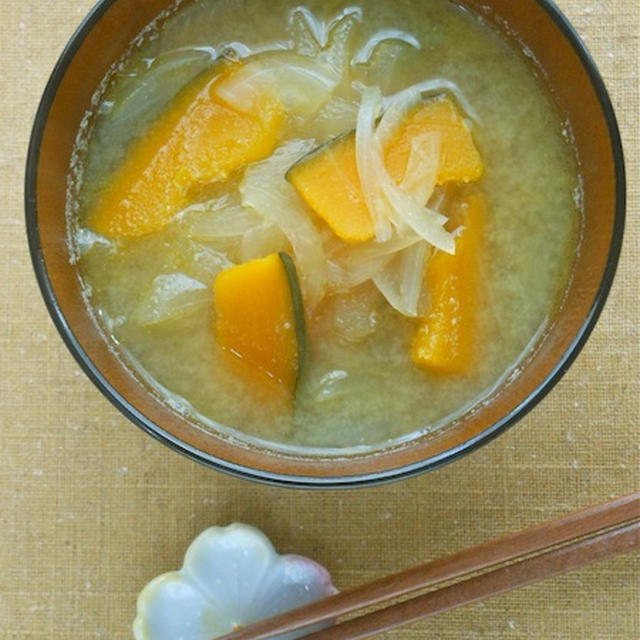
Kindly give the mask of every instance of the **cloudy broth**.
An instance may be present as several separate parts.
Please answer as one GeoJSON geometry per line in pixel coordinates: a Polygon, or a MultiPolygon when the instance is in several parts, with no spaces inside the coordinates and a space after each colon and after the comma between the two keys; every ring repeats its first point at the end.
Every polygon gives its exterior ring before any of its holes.
{"type": "MultiPolygon", "coordinates": [[[[579,181],[568,127],[527,57],[480,18],[448,1],[364,0],[353,6],[331,0],[305,2],[303,10],[292,0],[202,0],[184,3],[150,30],[111,74],[86,132],[79,139],[76,184],[70,199],[70,236],[88,303],[104,332],[127,365],[173,408],[204,426],[286,445],[313,447],[349,447],[380,444],[423,430],[441,428],[450,418],[486,399],[496,384],[515,371],[561,300],[578,243],[579,181]],[[476,315],[474,366],[462,375],[447,375],[414,366],[410,354],[417,320],[396,312],[369,279],[346,291],[329,285],[321,300],[306,310],[307,350],[292,404],[268,401],[228,365],[228,354],[217,344],[212,287],[217,274],[233,265],[275,250],[290,253],[302,268],[286,235],[208,231],[201,219],[229,206],[241,206],[244,169],[232,172],[228,179],[193,190],[193,202],[159,230],[136,237],[106,238],[92,230],[91,211],[110,177],[122,163],[133,140],[141,137],[184,87],[224,59],[231,65],[289,50],[315,61],[327,51],[346,62],[338,85],[319,107],[288,112],[276,147],[288,149],[291,164],[325,142],[355,128],[363,87],[377,86],[384,97],[432,79],[449,88],[465,113],[484,166],[484,176],[474,184],[436,189],[433,202],[447,215],[446,201],[472,190],[483,196],[487,210],[479,272],[482,291],[476,315]],[[183,306],[167,308],[172,288],[186,292],[183,306]]],[[[327,256],[336,249],[336,238],[322,220],[308,214],[327,256]]],[[[303,297],[309,298],[302,269],[303,297]]],[[[244,212],[251,230],[252,211],[244,212]]]]}

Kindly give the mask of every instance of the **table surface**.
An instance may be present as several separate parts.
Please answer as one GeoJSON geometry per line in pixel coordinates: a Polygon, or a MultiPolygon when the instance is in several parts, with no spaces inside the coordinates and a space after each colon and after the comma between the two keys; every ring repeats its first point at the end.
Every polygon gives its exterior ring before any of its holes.
{"type": "MultiPolygon", "coordinates": [[[[555,390],[526,419],[490,445],[442,470],[383,488],[342,492],[301,492],[261,486],[215,473],[170,451],[136,429],[107,402],[78,369],[49,320],[32,273],[23,228],[22,185],[25,152],[35,107],[57,56],[93,0],[4,0],[0,7],[0,28],[2,116],[0,120],[0,283],[0,570],[0,639],[130,638],[137,593],[152,576],[179,566],[188,543],[205,527],[241,521],[263,528],[281,551],[309,555],[328,567],[338,587],[347,587],[639,487],[640,341],[638,279],[640,184],[640,5],[637,0],[562,0],[558,2],[586,41],[608,84],[621,126],[629,175],[628,226],[619,271],[603,316],[582,354],[555,390]]],[[[640,632],[639,556],[623,556],[605,563],[438,617],[413,628],[388,634],[386,638],[556,638],[589,639],[639,638],[640,632]]]]}

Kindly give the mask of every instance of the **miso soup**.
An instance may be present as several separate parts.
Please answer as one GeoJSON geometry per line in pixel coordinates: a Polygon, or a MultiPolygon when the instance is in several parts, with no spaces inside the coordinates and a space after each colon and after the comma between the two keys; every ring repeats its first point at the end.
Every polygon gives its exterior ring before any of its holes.
{"type": "Polygon", "coordinates": [[[103,81],[78,138],[68,202],[69,239],[90,310],[115,351],[138,378],[173,409],[206,428],[287,447],[349,448],[375,446],[441,427],[491,396],[531,353],[565,290],[579,241],[580,185],[569,128],[529,57],[482,18],[447,0],[362,0],[355,4],[316,0],[199,0],[179,3],[149,26],[103,81]]]}

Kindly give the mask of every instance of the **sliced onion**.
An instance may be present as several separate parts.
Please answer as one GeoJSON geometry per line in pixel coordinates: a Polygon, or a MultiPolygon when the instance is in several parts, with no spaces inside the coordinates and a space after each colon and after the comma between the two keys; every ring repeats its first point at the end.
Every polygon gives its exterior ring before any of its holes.
{"type": "Polygon", "coordinates": [[[382,155],[379,142],[375,135],[375,122],[379,115],[382,104],[382,100],[379,89],[367,87],[363,93],[357,118],[356,133],[356,161],[359,179],[366,204],[372,219],[377,240],[381,242],[389,240],[392,234],[391,212],[381,188],[379,177],[380,169],[378,165],[383,164],[382,155]]]}
{"type": "Polygon", "coordinates": [[[388,175],[381,177],[384,192],[400,218],[418,235],[435,247],[450,254],[455,254],[455,242],[453,236],[441,226],[448,220],[445,216],[427,207],[421,207],[414,199],[393,183],[388,175]]]}
{"type": "Polygon", "coordinates": [[[211,301],[211,289],[199,281],[189,277],[182,273],[160,274],[154,279],[148,294],[143,300],[134,317],[135,321],[141,326],[151,326],[182,317],[199,309],[211,301]]]}
{"type": "Polygon", "coordinates": [[[376,135],[383,149],[385,148],[404,121],[407,115],[411,110],[419,105],[421,101],[421,92],[414,87],[410,88],[400,93],[397,99],[387,105],[383,116],[380,121],[376,130],[376,135]]]}
{"type": "Polygon", "coordinates": [[[400,185],[401,189],[410,196],[420,205],[425,205],[430,199],[434,191],[440,162],[441,144],[441,134],[437,132],[431,132],[413,137],[411,144],[411,150],[404,177],[400,185]]]}
{"type": "Polygon", "coordinates": [[[347,79],[351,56],[352,42],[355,28],[362,19],[362,11],[357,8],[351,7],[346,9],[329,23],[327,41],[317,56],[318,61],[332,71],[336,80],[336,85],[340,85],[347,79]]]}
{"type": "Polygon", "coordinates": [[[405,235],[394,235],[391,240],[382,243],[374,241],[367,243],[352,246],[343,244],[328,256],[329,262],[329,277],[332,288],[339,290],[347,290],[375,277],[397,253],[411,246],[420,240],[415,234],[409,233],[405,235]]]}
{"type": "Polygon", "coordinates": [[[311,57],[299,55],[289,51],[280,51],[267,54],[247,63],[216,85],[215,92],[220,99],[239,110],[248,113],[258,113],[262,107],[265,93],[271,94],[287,110],[302,116],[310,116],[328,101],[339,81],[333,69],[311,57]]]}
{"type": "Polygon", "coordinates": [[[292,10],[290,14],[289,21],[291,28],[294,33],[294,45],[300,43],[309,47],[309,42],[313,42],[317,50],[325,48],[329,43],[330,38],[338,27],[345,22],[353,20],[362,21],[362,10],[357,7],[351,6],[344,9],[328,22],[320,20],[308,9],[301,6],[292,10]]]}
{"type": "Polygon", "coordinates": [[[477,113],[473,108],[463,92],[457,84],[449,80],[440,78],[436,78],[421,82],[412,86],[384,99],[384,108],[387,110],[393,106],[396,102],[401,102],[407,99],[407,94],[413,96],[417,91],[422,97],[426,94],[447,93],[451,93],[469,117],[479,123],[481,122],[477,113]]]}
{"type": "Polygon", "coordinates": [[[245,207],[232,205],[209,213],[202,213],[196,216],[189,227],[189,234],[192,238],[203,241],[213,241],[222,238],[241,236],[260,224],[262,218],[253,210],[245,207]]]}
{"type": "Polygon", "coordinates": [[[312,129],[320,139],[326,139],[340,135],[355,128],[358,114],[358,105],[350,101],[337,96],[334,96],[319,110],[312,124],[312,129]]]}
{"type": "Polygon", "coordinates": [[[174,216],[173,221],[180,223],[186,221],[190,222],[198,216],[204,214],[211,214],[227,207],[237,204],[237,200],[230,194],[226,194],[220,197],[189,205],[174,216]]]}
{"type": "Polygon", "coordinates": [[[445,210],[450,196],[449,191],[446,186],[436,186],[428,202],[428,207],[435,211],[441,212],[445,210]]]}
{"type": "Polygon", "coordinates": [[[233,266],[233,262],[230,261],[226,254],[195,242],[190,241],[184,254],[180,256],[180,264],[182,269],[187,275],[208,285],[212,284],[218,273],[223,270],[233,266]]]}
{"type": "Polygon", "coordinates": [[[373,53],[376,48],[383,43],[391,41],[400,42],[404,43],[418,50],[421,50],[421,44],[413,35],[407,32],[395,29],[383,29],[373,34],[369,39],[356,53],[352,59],[352,64],[367,64],[370,60],[373,53]]]}
{"type": "Polygon", "coordinates": [[[240,187],[243,205],[255,209],[268,224],[276,225],[284,234],[292,245],[306,303],[311,309],[321,300],[325,293],[327,285],[327,261],[323,250],[321,236],[311,220],[306,206],[292,186],[285,179],[285,174],[293,164],[313,149],[315,145],[314,140],[292,140],[276,150],[272,156],[266,160],[249,166],[240,187]]]}
{"type": "Polygon", "coordinates": [[[264,223],[251,229],[245,233],[242,239],[240,250],[240,261],[244,262],[269,255],[287,249],[288,242],[287,238],[279,227],[275,224],[264,223]]]}
{"type": "Polygon", "coordinates": [[[399,72],[407,62],[403,55],[406,51],[406,45],[398,41],[386,40],[378,45],[372,53],[370,60],[366,65],[356,63],[352,59],[351,71],[358,79],[352,80],[352,89],[360,94],[359,86],[379,86],[384,96],[388,94],[397,85],[404,72],[399,72]]]}
{"type": "Polygon", "coordinates": [[[378,136],[373,134],[373,125],[381,104],[381,97],[379,88],[366,88],[363,94],[358,117],[358,127],[356,131],[356,156],[363,193],[372,216],[378,240],[388,239],[391,234],[389,221],[393,222],[399,234],[405,234],[405,225],[422,238],[434,246],[449,253],[455,253],[455,243],[450,234],[444,230],[443,225],[447,219],[439,213],[420,205],[394,182],[385,166],[381,142],[378,136]],[[358,145],[358,130],[362,131],[358,145]]]}
{"type": "MultiPolygon", "coordinates": [[[[417,136],[412,141],[412,147],[404,178],[400,186],[403,191],[413,197],[419,205],[425,205],[429,199],[434,189],[440,160],[440,150],[441,136],[434,131],[417,136]]],[[[383,149],[387,146],[406,118],[408,113],[420,104],[421,100],[420,91],[413,87],[401,94],[388,108],[381,119],[376,131],[376,135],[383,149]]],[[[446,221],[443,217],[441,223],[446,221]]]]}
{"type": "Polygon", "coordinates": [[[359,342],[373,334],[377,330],[380,320],[379,312],[382,302],[382,297],[374,285],[370,282],[353,289],[346,293],[338,294],[334,297],[333,304],[334,317],[333,324],[337,334],[349,342],[359,342]]]}
{"type": "Polygon", "coordinates": [[[217,55],[214,49],[207,47],[186,47],[165,52],[153,60],[145,70],[130,83],[129,90],[121,101],[116,100],[115,107],[110,111],[109,124],[110,130],[125,128],[155,112],[165,104],[183,87],[201,72],[211,66],[217,55]]]}
{"type": "Polygon", "coordinates": [[[323,37],[322,30],[322,26],[309,9],[302,7],[297,7],[290,12],[289,17],[289,31],[292,36],[293,49],[298,53],[305,55],[313,56],[317,54],[322,45],[320,43],[323,37]]]}
{"type": "Polygon", "coordinates": [[[393,307],[402,314],[409,317],[417,317],[420,298],[423,286],[425,265],[429,249],[426,242],[420,241],[395,255],[373,279],[376,286],[389,303],[393,307]]]}

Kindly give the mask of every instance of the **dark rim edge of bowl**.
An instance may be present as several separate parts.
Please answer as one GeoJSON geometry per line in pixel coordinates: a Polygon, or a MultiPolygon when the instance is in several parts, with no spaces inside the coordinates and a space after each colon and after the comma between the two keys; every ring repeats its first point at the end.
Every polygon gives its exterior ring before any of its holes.
{"type": "Polygon", "coordinates": [[[546,378],[523,402],[500,420],[470,440],[429,459],[382,472],[332,478],[288,475],[256,470],[207,455],[179,440],[152,422],[116,392],[91,361],[68,325],[55,297],[42,255],[37,218],[37,173],[42,140],[48,116],[59,86],[73,57],[90,31],[116,0],[99,0],[76,30],[62,52],[50,76],[36,112],[27,154],[25,178],[25,213],[27,237],[33,266],[42,295],[53,322],[70,352],[82,369],[101,392],[122,414],[157,440],[197,462],[235,476],[268,484],[293,488],[353,488],[377,485],[414,476],[422,472],[435,470],[488,443],[512,426],[536,406],[558,382],[581,351],[592,331],[603,309],[613,282],[621,250],[626,216],[626,178],[622,143],[615,113],[603,79],[590,53],[574,27],[552,0],[536,0],[567,39],[578,56],[589,77],[605,117],[612,149],[616,182],[615,220],[607,262],[596,297],[584,322],[572,343],[546,378]]]}

